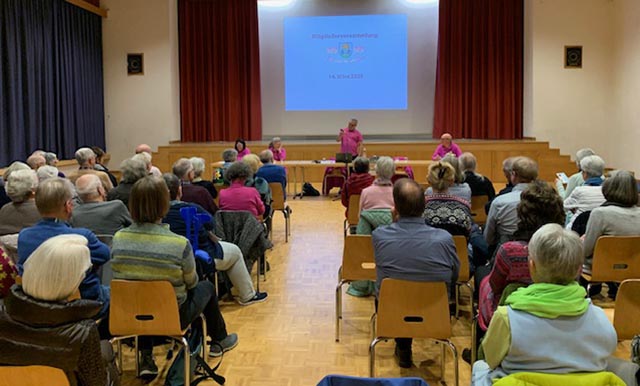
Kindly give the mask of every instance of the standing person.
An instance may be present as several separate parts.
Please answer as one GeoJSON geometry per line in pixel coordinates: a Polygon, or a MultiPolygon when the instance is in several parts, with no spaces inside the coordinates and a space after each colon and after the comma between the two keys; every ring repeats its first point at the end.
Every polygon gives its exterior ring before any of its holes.
{"type": "Polygon", "coordinates": [[[458,157],[462,154],[460,148],[454,142],[453,144],[452,135],[448,133],[444,133],[441,137],[441,143],[437,147],[432,156],[432,160],[436,161],[444,158],[447,154],[451,153],[458,157]]]}
{"type": "Polygon", "coordinates": [[[340,129],[340,132],[336,140],[337,142],[341,142],[341,153],[347,153],[352,154],[353,158],[355,158],[361,155],[363,150],[363,137],[360,131],[357,130],[358,120],[353,117],[349,122],[347,127],[340,129]]]}
{"type": "MultiPolygon", "coordinates": [[[[422,215],[424,208],[424,192],[418,183],[410,179],[404,178],[397,181],[394,185],[393,192],[394,206],[392,210],[393,224],[376,228],[372,233],[372,239],[374,250],[377,277],[376,286],[376,297],[384,278],[430,282],[446,282],[451,294],[458,276],[459,268],[459,263],[453,238],[448,232],[426,225],[422,215]]],[[[412,364],[412,338],[397,338],[395,353],[399,360],[399,367],[410,368],[412,364]]]]}
{"type": "Polygon", "coordinates": [[[251,153],[250,149],[246,147],[246,142],[242,139],[240,138],[235,141],[235,146],[234,144],[235,149],[237,152],[237,160],[240,161],[246,155],[251,154],[251,153]]]}
{"type": "Polygon", "coordinates": [[[286,157],[286,151],[284,147],[282,145],[281,138],[279,137],[274,137],[272,141],[269,145],[269,149],[273,154],[273,159],[276,161],[285,161],[286,157]]]}

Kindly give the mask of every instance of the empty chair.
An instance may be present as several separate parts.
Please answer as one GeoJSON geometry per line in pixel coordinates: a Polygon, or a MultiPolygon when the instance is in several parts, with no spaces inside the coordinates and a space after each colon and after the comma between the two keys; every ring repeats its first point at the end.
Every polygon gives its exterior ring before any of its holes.
{"type": "Polygon", "coordinates": [[[479,225],[483,225],[486,224],[487,214],[485,210],[485,205],[489,202],[489,197],[486,195],[482,195],[478,196],[471,196],[471,213],[473,217],[474,222],[479,225]]]}
{"type": "MultiPolygon", "coordinates": [[[[617,293],[613,315],[613,325],[616,331],[617,335],[619,341],[630,340],[640,333],[640,279],[630,279],[622,282],[617,293]]],[[[606,312],[612,309],[605,309],[606,312]]]]}
{"type": "Polygon", "coordinates": [[[70,384],[68,379],[62,370],[53,367],[45,366],[0,366],[0,386],[69,386],[70,384]]]}
{"type": "MultiPolygon", "coordinates": [[[[470,298],[473,299],[473,289],[470,283],[471,280],[467,245],[467,240],[465,236],[455,235],[453,237],[456,247],[456,251],[460,264],[459,273],[455,288],[456,288],[455,296],[456,304],[456,318],[459,318],[460,298],[460,287],[464,285],[470,290],[470,298]]],[[[473,311],[473,305],[471,302],[471,308],[473,311]]]]}
{"type": "Polygon", "coordinates": [[[640,236],[600,236],[596,242],[593,258],[591,274],[583,272],[582,277],[589,282],[588,287],[593,283],[604,282],[622,282],[623,280],[640,278],[640,236]]]}
{"type": "MultiPolygon", "coordinates": [[[[268,184],[272,192],[272,197],[273,199],[271,207],[273,212],[278,211],[282,212],[284,216],[285,222],[285,242],[288,242],[288,237],[290,234],[291,227],[290,224],[290,217],[291,213],[289,209],[285,204],[284,195],[283,189],[281,184],[277,182],[273,182],[268,184]]],[[[270,232],[273,232],[272,228],[270,232]]]]}

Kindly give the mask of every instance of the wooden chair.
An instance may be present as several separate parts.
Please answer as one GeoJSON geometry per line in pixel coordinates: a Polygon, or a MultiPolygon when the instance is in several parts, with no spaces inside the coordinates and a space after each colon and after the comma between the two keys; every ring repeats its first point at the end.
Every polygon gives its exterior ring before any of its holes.
{"type": "Polygon", "coordinates": [[[447,285],[443,282],[421,282],[409,281],[386,278],[382,282],[379,294],[379,300],[377,312],[372,321],[375,326],[375,337],[372,341],[369,348],[370,364],[370,377],[374,377],[375,367],[375,347],[379,341],[394,338],[414,338],[433,339],[442,343],[441,366],[441,380],[444,380],[445,366],[445,342],[452,351],[454,360],[455,386],[458,386],[458,358],[456,346],[450,341],[452,333],[450,320],[447,285]]]}
{"type": "Polygon", "coordinates": [[[336,316],[335,339],[339,343],[340,335],[340,321],[342,318],[342,286],[347,283],[358,280],[376,280],[376,274],[374,254],[372,242],[370,235],[348,235],[344,241],[342,264],[338,272],[338,284],[336,288],[336,316]]]}
{"type": "Polygon", "coordinates": [[[0,386],[41,386],[45,385],[50,386],[69,386],[70,382],[64,372],[60,369],[47,366],[34,365],[32,366],[0,366],[0,386]]]}
{"type": "MultiPolygon", "coordinates": [[[[460,287],[464,285],[470,290],[470,299],[473,299],[473,289],[470,283],[471,280],[467,245],[467,241],[466,236],[458,235],[453,236],[456,248],[456,252],[459,260],[459,273],[455,288],[456,312],[456,318],[459,318],[460,298],[460,287]]],[[[473,314],[473,303],[471,303],[471,314],[473,314]]]]}
{"type": "Polygon", "coordinates": [[[622,282],[617,293],[614,309],[603,309],[612,322],[617,334],[619,341],[630,340],[636,335],[640,334],[640,279],[630,279],[622,282]]]}
{"type": "Polygon", "coordinates": [[[596,242],[592,263],[592,272],[590,275],[583,272],[582,276],[589,282],[588,290],[592,283],[605,282],[621,282],[627,279],[636,279],[640,278],[640,236],[600,236],[596,242]]]}
{"type": "Polygon", "coordinates": [[[471,214],[475,223],[479,225],[484,225],[487,219],[487,215],[485,211],[485,206],[489,199],[488,195],[483,195],[479,196],[471,196],[471,214]]]}
{"type": "MultiPolygon", "coordinates": [[[[183,346],[185,362],[184,368],[186,384],[190,384],[190,350],[189,343],[185,336],[186,330],[181,329],[178,305],[173,285],[168,281],[144,281],[112,280],[111,285],[111,295],[109,321],[110,332],[114,337],[111,342],[118,342],[118,358],[120,371],[122,371],[122,349],[121,340],[128,338],[135,337],[136,353],[136,375],[139,374],[139,357],[137,350],[139,336],[167,336],[183,346]]],[[[202,348],[205,352],[207,330],[205,317],[201,314],[203,337],[202,348]]]]}
{"type": "Polygon", "coordinates": [[[282,212],[284,216],[285,222],[285,242],[288,242],[288,237],[290,234],[290,213],[287,206],[285,204],[284,194],[283,189],[281,184],[277,182],[268,183],[272,193],[272,198],[273,200],[271,206],[273,212],[278,211],[282,212]]]}
{"type": "Polygon", "coordinates": [[[357,226],[359,221],[360,209],[359,204],[360,198],[360,194],[354,194],[349,197],[349,205],[347,213],[347,217],[344,221],[344,237],[346,238],[350,228],[357,226]]]}

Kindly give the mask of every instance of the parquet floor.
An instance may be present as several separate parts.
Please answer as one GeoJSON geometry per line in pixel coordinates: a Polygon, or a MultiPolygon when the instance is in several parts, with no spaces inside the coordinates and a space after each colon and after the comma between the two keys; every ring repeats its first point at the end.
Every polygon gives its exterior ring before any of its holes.
{"type": "MultiPolygon", "coordinates": [[[[370,341],[369,320],[373,310],[373,298],[353,298],[345,294],[343,304],[343,326],[340,344],[334,341],[335,291],[343,244],[342,225],[344,209],[339,202],[324,197],[310,198],[306,197],[302,200],[291,200],[292,214],[292,233],[288,243],[284,243],[284,221],[280,212],[276,214],[274,222],[274,248],[267,256],[271,266],[266,282],[261,282],[261,289],[269,292],[268,302],[245,307],[232,303],[222,303],[222,310],[229,332],[239,333],[239,346],[225,354],[219,373],[226,377],[228,386],[285,386],[314,385],[327,374],[339,374],[368,377],[368,346],[370,341]]],[[[414,368],[402,369],[397,366],[393,354],[393,341],[378,343],[376,359],[377,377],[417,376],[425,378],[429,384],[436,384],[439,376],[440,347],[432,341],[414,341],[414,368]]],[[[462,313],[459,320],[452,319],[454,335],[453,341],[459,352],[470,344],[469,313],[462,313]]],[[[133,350],[126,350],[123,386],[142,385],[134,376],[133,350]]],[[[160,347],[155,349],[156,359],[162,375],[150,385],[163,385],[169,363],[164,359],[165,349],[160,347]]],[[[470,385],[470,366],[459,359],[460,385],[470,385]]],[[[448,352],[445,378],[447,385],[453,385],[453,360],[448,352]]],[[[620,345],[620,357],[628,358],[628,346],[620,345]]],[[[215,385],[212,381],[201,385],[215,385]]]]}

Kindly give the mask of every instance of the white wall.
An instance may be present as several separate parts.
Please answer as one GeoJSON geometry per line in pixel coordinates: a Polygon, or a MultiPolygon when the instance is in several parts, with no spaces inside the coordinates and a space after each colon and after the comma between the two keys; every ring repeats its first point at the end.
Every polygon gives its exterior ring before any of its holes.
{"type": "Polygon", "coordinates": [[[140,143],[147,143],[155,150],[158,145],[167,145],[169,141],[178,140],[180,135],[179,82],[178,59],[177,8],[175,0],[102,0],[100,5],[109,10],[108,18],[103,20],[103,39],[106,142],[107,150],[112,156],[110,167],[117,168],[120,162],[133,154],[135,146],[140,143]],[[144,53],[144,76],[127,76],[126,53],[144,53]]]}
{"type": "Polygon", "coordinates": [[[573,154],[582,147],[592,147],[609,163],[613,161],[609,144],[614,126],[612,97],[613,93],[614,48],[612,43],[614,2],[610,0],[525,0],[525,50],[524,135],[547,141],[554,147],[559,148],[563,154],[573,154]],[[564,69],[564,45],[583,45],[583,69],[564,69]]]}

